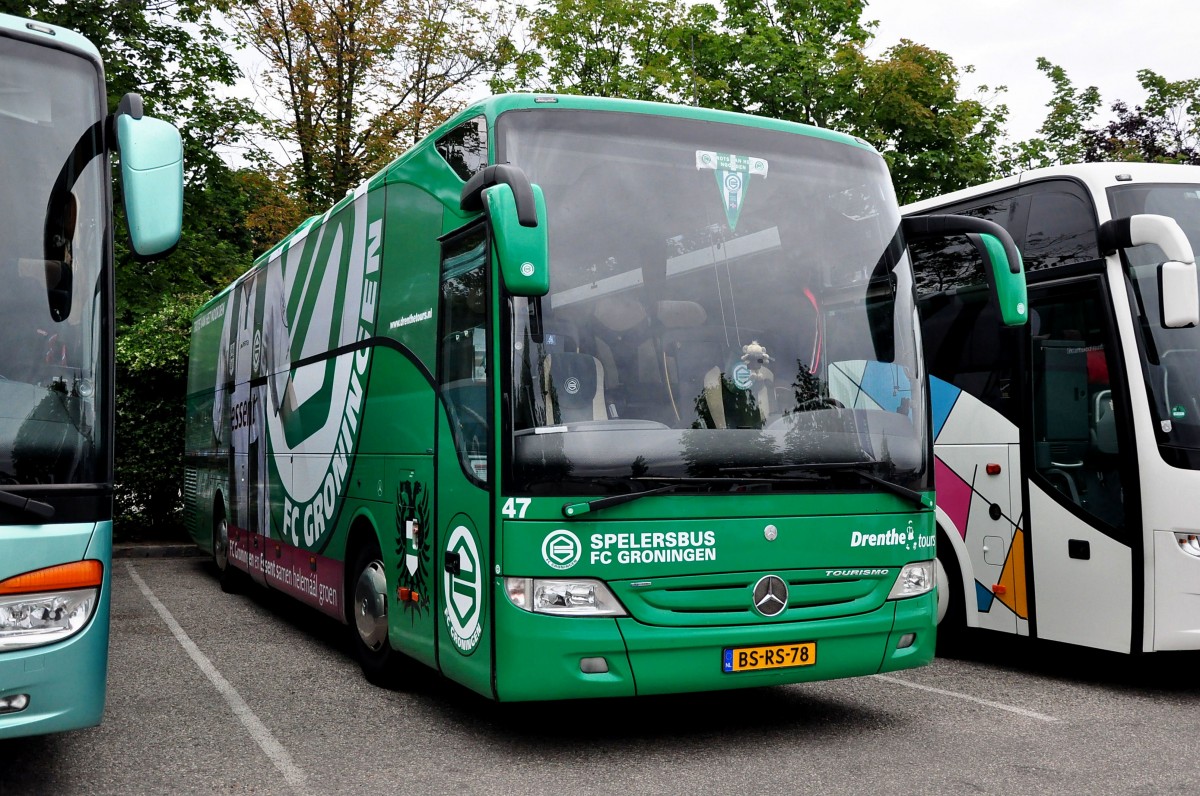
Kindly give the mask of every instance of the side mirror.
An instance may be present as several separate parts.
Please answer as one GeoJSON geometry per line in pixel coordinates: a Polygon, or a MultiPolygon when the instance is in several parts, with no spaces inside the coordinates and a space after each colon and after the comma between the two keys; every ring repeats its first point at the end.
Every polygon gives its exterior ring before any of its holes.
{"type": "Polygon", "coordinates": [[[472,177],[464,187],[460,201],[461,209],[471,212],[485,209],[491,226],[502,280],[507,291],[512,295],[526,297],[544,296],[549,292],[548,229],[544,197],[540,187],[531,183],[520,168],[503,164],[488,167],[472,177]]]}
{"type": "Polygon", "coordinates": [[[1198,289],[1196,264],[1173,261],[1167,261],[1158,266],[1158,276],[1162,323],[1165,328],[1180,328],[1200,325],[1200,293],[1198,289]]]}
{"type": "Polygon", "coordinates": [[[1168,258],[1157,269],[1161,317],[1164,328],[1180,328],[1200,325],[1200,288],[1197,283],[1197,271],[1194,254],[1186,235],[1172,217],[1150,214],[1141,214],[1107,221],[1099,229],[1100,246],[1105,255],[1112,254],[1118,249],[1147,244],[1156,244],[1168,258]]]}
{"type": "Polygon", "coordinates": [[[544,296],[549,292],[548,239],[546,232],[544,196],[539,186],[532,185],[533,200],[541,223],[534,228],[519,224],[519,212],[513,190],[506,184],[497,184],[483,191],[483,201],[490,220],[502,280],[509,293],[515,296],[532,297],[544,296]]]}
{"type": "Polygon", "coordinates": [[[121,101],[115,119],[115,131],[118,144],[124,201],[132,247],[139,256],[148,257],[164,254],[177,244],[181,233],[183,200],[183,153],[180,134],[173,124],[142,115],[141,97],[128,93],[121,101]]]}
{"type": "Polygon", "coordinates": [[[1025,325],[1028,320],[1027,290],[1022,258],[1010,234],[1001,225],[982,219],[950,214],[905,217],[901,224],[907,240],[936,239],[963,234],[978,252],[991,276],[992,287],[998,300],[1003,325],[1011,327],[1025,325]]]}

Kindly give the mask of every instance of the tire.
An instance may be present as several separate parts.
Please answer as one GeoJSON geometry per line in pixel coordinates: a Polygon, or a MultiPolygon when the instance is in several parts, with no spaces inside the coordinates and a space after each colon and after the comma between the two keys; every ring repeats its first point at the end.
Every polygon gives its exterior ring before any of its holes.
{"type": "Polygon", "coordinates": [[[233,594],[241,590],[242,573],[228,561],[228,523],[222,501],[218,500],[214,510],[212,547],[213,560],[217,570],[219,584],[223,592],[233,594]]]}
{"type": "Polygon", "coordinates": [[[388,590],[386,572],[377,542],[372,538],[355,550],[345,587],[345,601],[350,642],[366,679],[374,685],[392,688],[399,684],[405,669],[406,657],[391,647],[388,637],[387,618],[388,590]]]}
{"type": "Polygon", "coordinates": [[[936,566],[938,597],[938,616],[936,654],[943,656],[954,656],[967,651],[967,629],[965,617],[965,600],[962,590],[962,578],[953,550],[939,538],[939,553],[936,559],[936,566]]]}

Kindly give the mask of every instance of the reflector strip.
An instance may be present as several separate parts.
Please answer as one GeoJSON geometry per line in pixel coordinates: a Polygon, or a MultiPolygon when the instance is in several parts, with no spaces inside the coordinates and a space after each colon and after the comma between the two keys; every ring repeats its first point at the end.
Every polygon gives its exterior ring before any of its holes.
{"type": "Polygon", "coordinates": [[[37,570],[12,577],[0,582],[0,595],[8,595],[60,591],[100,586],[103,578],[103,564],[97,560],[84,560],[37,570]]]}

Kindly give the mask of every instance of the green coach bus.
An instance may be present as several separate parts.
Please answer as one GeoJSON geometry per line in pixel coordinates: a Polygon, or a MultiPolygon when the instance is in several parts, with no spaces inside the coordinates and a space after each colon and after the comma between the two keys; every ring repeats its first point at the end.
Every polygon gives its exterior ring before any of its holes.
{"type": "Polygon", "coordinates": [[[201,309],[193,322],[189,381],[184,508],[194,542],[212,553],[223,587],[249,579],[292,596],[348,624],[357,656],[371,682],[395,684],[419,673],[416,661],[500,701],[615,696],[757,686],[878,673],[928,663],[934,650],[934,526],[929,415],[907,238],[969,231],[993,266],[993,289],[1009,324],[1023,320],[1021,261],[1005,231],[986,222],[944,216],[902,223],[884,160],[862,140],[802,125],[687,107],[585,97],[506,95],[477,102],[263,255],[245,275],[201,309]]]}

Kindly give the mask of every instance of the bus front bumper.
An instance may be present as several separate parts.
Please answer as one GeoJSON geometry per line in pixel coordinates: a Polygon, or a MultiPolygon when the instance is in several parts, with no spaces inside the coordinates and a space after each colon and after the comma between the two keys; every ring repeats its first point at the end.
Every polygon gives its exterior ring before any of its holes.
{"type": "Polygon", "coordinates": [[[936,602],[933,592],[919,597],[890,601],[872,612],[843,618],[746,626],[672,628],[646,625],[626,616],[618,619],[545,616],[521,610],[503,598],[498,601],[496,615],[496,696],[503,701],[541,700],[660,694],[756,687],[869,675],[929,664],[934,655],[936,602]],[[732,673],[723,670],[725,649],[793,644],[815,642],[815,664],[732,673]]]}
{"type": "Polygon", "coordinates": [[[81,631],[61,641],[43,646],[0,652],[0,698],[25,695],[29,702],[22,710],[0,713],[0,739],[46,734],[93,726],[100,723],[105,705],[112,587],[111,558],[111,522],[106,521],[34,529],[10,526],[0,529],[0,547],[10,554],[5,575],[9,575],[87,558],[104,562],[105,570],[95,611],[81,631]]]}
{"type": "Polygon", "coordinates": [[[18,712],[0,713],[0,739],[52,733],[99,724],[105,704],[109,627],[109,608],[107,596],[102,594],[97,613],[80,633],[64,641],[44,647],[0,653],[0,697],[28,695],[28,706],[18,712]]]}

